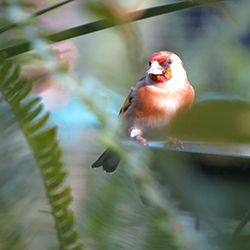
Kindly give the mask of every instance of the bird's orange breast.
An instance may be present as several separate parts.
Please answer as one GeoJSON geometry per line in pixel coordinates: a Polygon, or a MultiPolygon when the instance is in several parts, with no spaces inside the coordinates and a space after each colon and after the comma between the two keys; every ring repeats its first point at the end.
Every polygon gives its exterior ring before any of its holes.
{"type": "Polygon", "coordinates": [[[155,90],[150,86],[144,86],[137,91],[136,115],[137,118],[142,118],[147,121],[151,121],[164,119],[166,117],[171,115],[173,109],[170,104],[171,100],[170,96],[166,93],[159,91],[155,90]]]}
{"type": "Polygon", "coordinates": [[[145,86],[137,90],[137,98],[135,106],[135,113],[137,118],[142,118],[146,121],[149,122],[162,121],[160,120],[170,121],[176,117],[176,115],[189,108],[193,102],[194,96],[194,92],[192,87],[188,84],[188,88],[184,90],[172,91],[163,91],[156,88],[152,88],[152,86],[145,86]]]}

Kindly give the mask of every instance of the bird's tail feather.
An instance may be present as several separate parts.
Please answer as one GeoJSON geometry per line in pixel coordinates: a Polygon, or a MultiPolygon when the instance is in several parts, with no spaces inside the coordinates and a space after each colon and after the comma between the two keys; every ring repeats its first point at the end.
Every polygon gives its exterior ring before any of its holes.
{"type": "Polygon", "coordinates": [[[118,155],[108,148],[92,165],[91,168],[97,168],[102,166],[104,171],[108,173],[113,173],[116,169],[121,159],[118,155]]]}

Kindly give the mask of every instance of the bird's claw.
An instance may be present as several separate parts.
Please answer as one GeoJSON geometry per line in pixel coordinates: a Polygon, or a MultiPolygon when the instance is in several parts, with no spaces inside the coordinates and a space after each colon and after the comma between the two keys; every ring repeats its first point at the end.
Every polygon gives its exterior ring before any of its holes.
{"type": "Polygon", "coordinates": [[[140,136],[136,136],[135,140],[140,143],[140,144],[144,146],[148,146],[148,143],[146,139],[140,136]]]}
{"type": "Polygon", "coordinates": [[[180,149],[184,149],[182,141],[178,139],[171,137],[167,136],[166,139],[170,142],[172,146],[179,147],[180,149]]]}

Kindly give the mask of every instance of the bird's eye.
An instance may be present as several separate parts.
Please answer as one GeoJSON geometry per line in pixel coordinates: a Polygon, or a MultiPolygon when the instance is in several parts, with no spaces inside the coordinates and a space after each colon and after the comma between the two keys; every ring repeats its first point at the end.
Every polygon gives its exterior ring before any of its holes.
{"type": "Polygon", "coordinates": [[[173,61],[170,59],[167,60],[168,64],[172,64],[173,61]]]}
{"type": "Polygon", "coordinates": [[[149,65],[150,67],[152,63],[149,61],[149,65]]]}

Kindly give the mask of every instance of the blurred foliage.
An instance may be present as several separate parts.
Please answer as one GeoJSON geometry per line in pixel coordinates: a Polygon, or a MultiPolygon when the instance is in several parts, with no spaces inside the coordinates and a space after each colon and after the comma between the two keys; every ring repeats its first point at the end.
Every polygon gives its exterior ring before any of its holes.
{"type": "MultiPolygon", "coordinates": [[[[180,202],[171,198],[175,192],[167,185],[172,182],[184,200],[193,201],[196,193],[191,184],[185,184],[189,177],[199,183],[208,183],[202,179],[197,179],[184,169],[192,167],[179,157],[167,162],[163,152],[155,152],[120,140],[118,132],[120,125],[116,116],[130,88],[146,71],[148,58],[154,51],[167,50],[175,52],[182,58],[190,80],[196,91],[196,102],[191,110],[178,119],[170,130],[179,139],[206,142],[249,143],[249,60],[249,0],[234,1],[200,0],[171,2],[162,0],[148,1],[66,1],[59,3],[55,1],[6,1],[2,3],[0,14],[0,51],[7,51],[10,59],[1,66],[7,69],[12,63],[21,64],[21,84],[15,84],[19,74],[16,69],[2,93],[0,116],[0,162],[1,170],[0,213],[1,249],[46,249],[58,247],[52,238],[57,235],[61,245],[69,245],[77,240],[77,233],[72,228],[76,216],[76,228],[87,249],[210,249],[203,234],[194,230],[192,217],[179,213],[180,202]],[[21,100],[32,89],[31,95],[41,94],[46,96],[51,90],[57,91],[55,95],[50,94],[45,105],[50,101],[60,107],[77,97],[95,117],[94,123],[87,120],[76,126],[80,113],[75,114],[71,106],[64,112],[64,120],[57,120],[67,169],[61,170],[61,152],[55,137],[55,128],[45,130],[37,137],[32,137],[38,127],[43,127],[49,115],[39,116],[42,107],[36,104],[41,100],[35,97],[25,105],[30,108],[23,113],[19,110],[24,104],[21,100]],[[107,175],[100,171],[87,169],[100,153],[100,143],[111,147],[124,157],[115,175],[107,175]],[[51,165],[46,166],[53,171],[46,172],[39,160],[46,144],[53,145],[49,154],[44,156],[51,165]],[[67,172],[71,173],[67,181],[72,188],[74,200],[70,194],[71,188],[54,190],[63,180],[67,172]],[[48,215],[37,211],[51,211],[55,221],[56,232],[47,229],[53,226],[48,215]],[[48,45],[74,37],[74,43],[48,45]],[[67,131],[64,122],[74,116],[67,131]],[[50,207],[45,205],[43,197],[46,192],[50,207]],[[15,93],[17,102],[13,104],[10,99],[15,93]],[[27,124],[22,123],[27,115],[31,118],[27,124]],[[164,175],[169,177],[166,183],[162,182],[164,175]],[[41,165],[40,175],[35,166],[41,165]],[[31,128],[32,117],[37,119],[31,128]],[[71,204],[74,213],[68,209],[71,204]],[[29,84],[23,80],[29,78],[29,84]]],[[[244,249],[245,245],[241,244],[223,245],[222,249],[244,249]]],[[[237,222],[230,220],[224,227],[228,233],[237,222]]],[[[204,226],[205,236],[215,235],[204,226]]],[[[208,200],[215,192],[206,192],[208,200]]],[[[4,70],[0,69],[0,77],[4,76],[4,70]]],[[[249,227],[244,231],[249,234],[249,227]]]]}
{"type": "Polygon", "coordinates": [[[191,138],[192,140],[201,141],[206,142],[204,141],[239,143],[250,143],[249,130],[250,125],[249,123],[250,105],[248,101],[240,100],[235,98],[231,100],[229,96],[228,99],[213,99],[200,101],[194,104],[191,110],[179,118],[175,120],[171,126],[173,135],[178,135],[188,140],[191,138]]]}
{"type": "MultiPolygon", "coordinates": [[[[72,201],[71,189],[68,187],[62,189],[61,187],[67,174],[66,172],[62,171],[61,151],[56,140],[56,127],[49,127],[45,129],[41,129],[47,121],[50,113],[40,114],[43,109],[43,104],[37,104],[42,100],[37,97],[30,100],[24,100],[31,90],[31,87],[25,79],[19,80],[20,73],[19,67],[13,67],[11,63],[6,61],[6,55],[2,54],[0,60],[1,66],[0,73],[0,89],[3,100],[10,106],[11,110],[15,117],[26,138],[27,142],[31,148],[36,162],[40,169],[40,173],[42,178],[46,193],[51,209],[48,213],[51,213],[54,218],[57,237],[61,249],[82,249],[81,245],[76,246],[76,242],[78,239],[78,234],[73,229],[75,221],[73,213],[68,208],[72,201]]],[[[2,110],[2,126],[8,127],[12,124],[14,119],[6,120],[6,111],[2,110]]],[[[11,129],[8,133],[12,133],[11,129]]]]}

